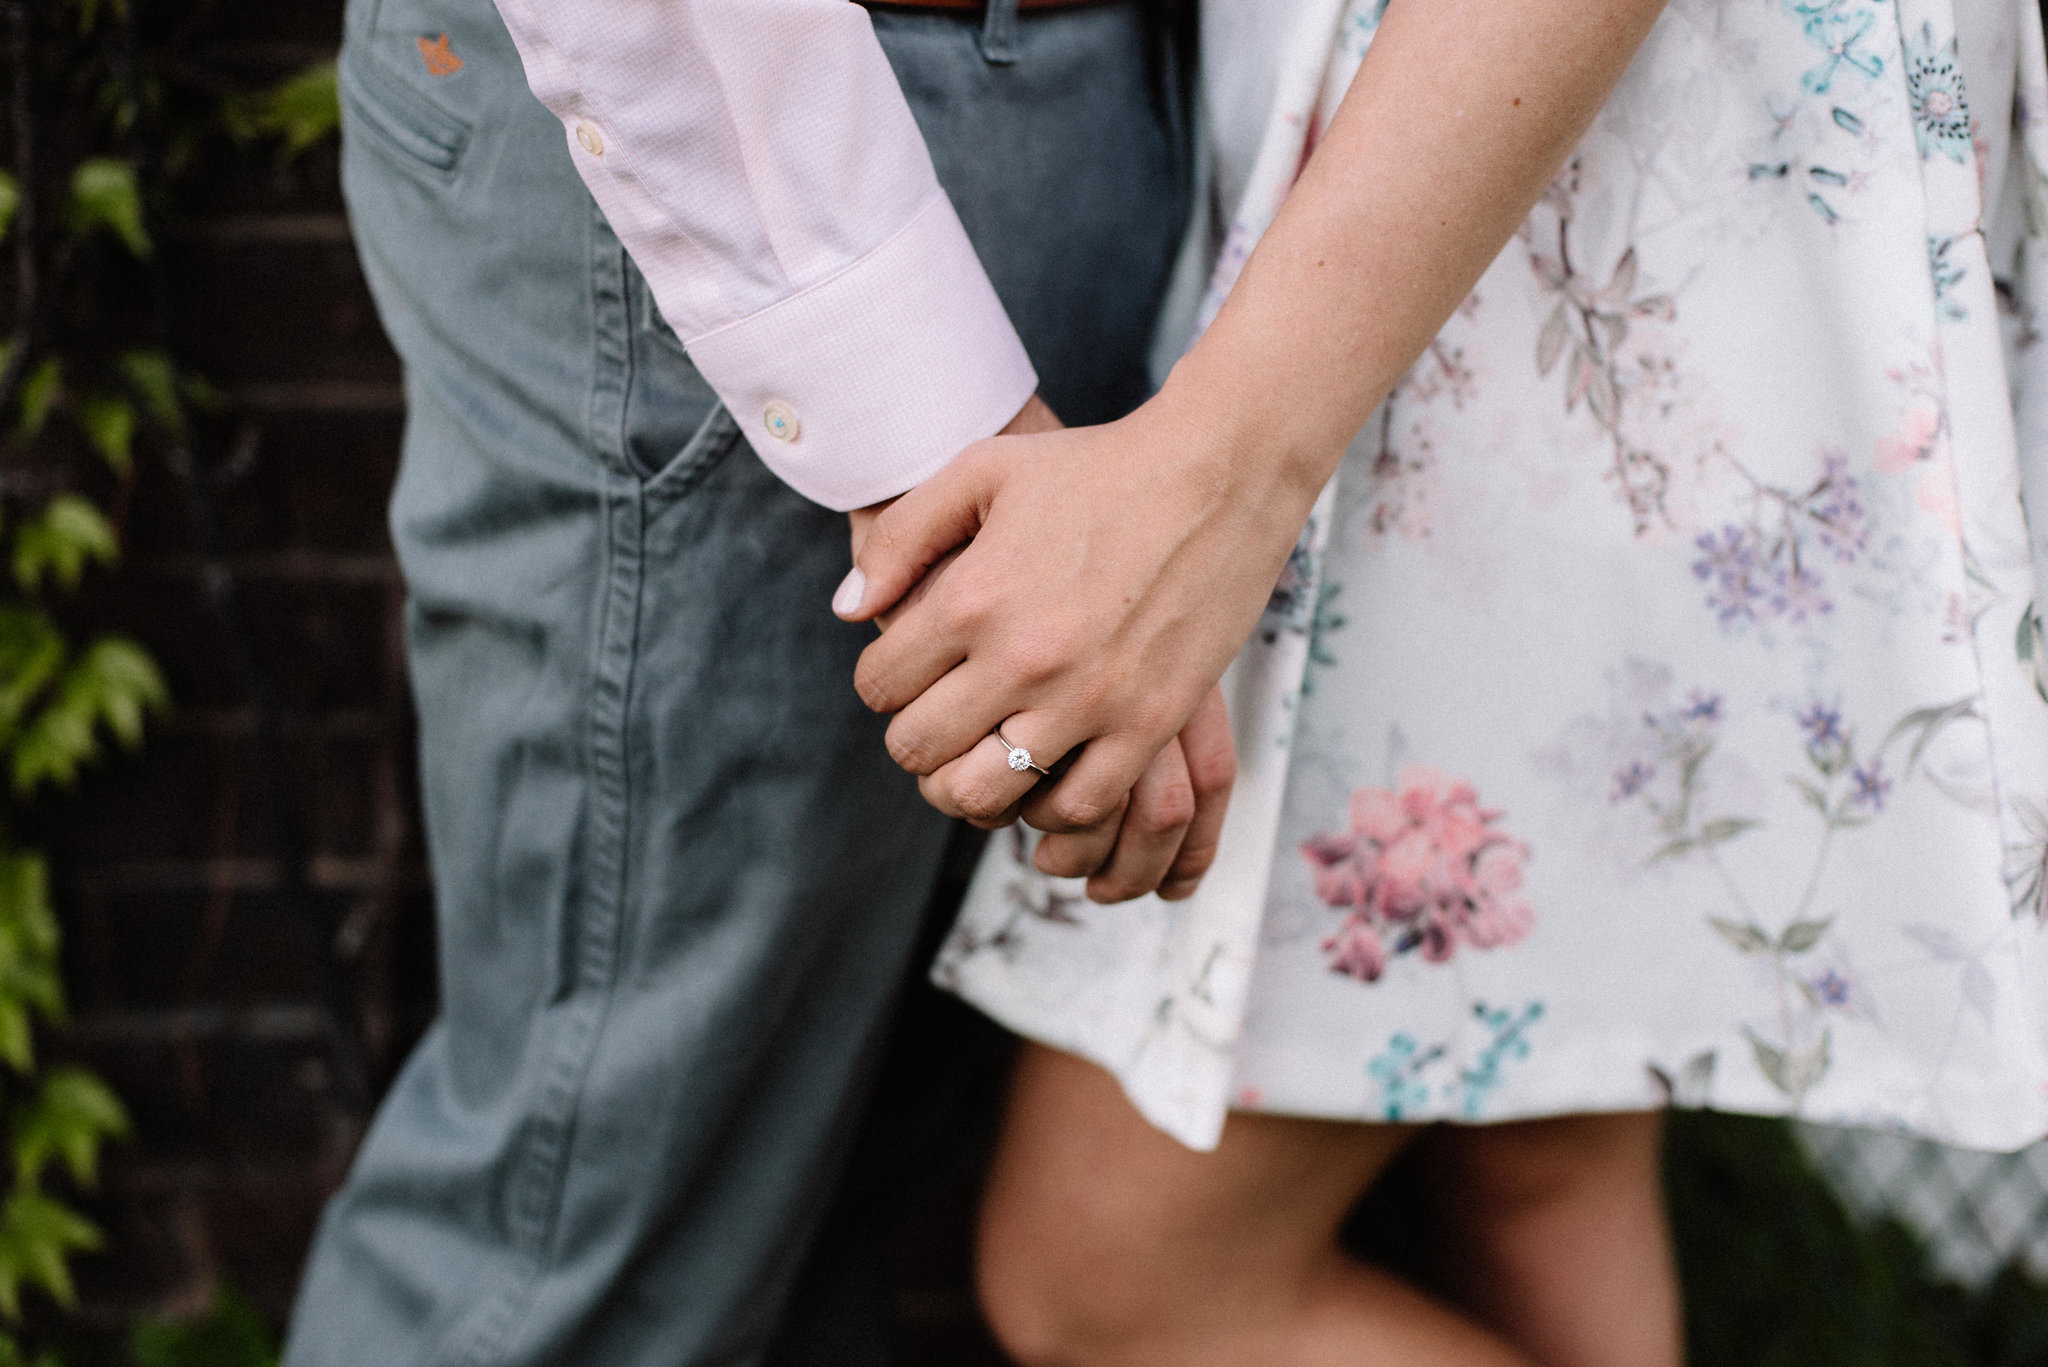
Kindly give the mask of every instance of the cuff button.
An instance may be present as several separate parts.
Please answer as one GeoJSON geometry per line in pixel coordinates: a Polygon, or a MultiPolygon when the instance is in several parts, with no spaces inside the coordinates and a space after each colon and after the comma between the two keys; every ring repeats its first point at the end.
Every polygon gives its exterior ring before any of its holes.
{"type": "Polygon", "coordinates": [[[578,123],[574,134],[585,151],[593,156],[602,156],[604,148],[602,135],[596,126],[588,122],[578,123]]]}
{"type": "Polygon", "coordinates": [[[784,402],[772,402],[765,408],[763,415],[763,422],[769,435],[779,441],[787,443],[796,441],[801,431],[800,421],[794,410],[784,402]]]}

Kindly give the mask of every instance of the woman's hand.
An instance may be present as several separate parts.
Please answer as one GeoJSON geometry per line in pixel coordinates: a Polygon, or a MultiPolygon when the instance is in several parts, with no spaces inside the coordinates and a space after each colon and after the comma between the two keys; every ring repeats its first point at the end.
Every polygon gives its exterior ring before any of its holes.
{"type": "MultiPolygon", "coordinates": [[[[1088,878],[1087,895],[1096,902],[1113,903],[1155,892],[1167,901],[1190,897],[1215,858],[1235,773],[1234,743],[1221,691],[1213,687],[1183,728],[1157,754],[1111,812],[1091,825],[1049,833],[1038,845],[1033,860],[1040,871],[1052,876],[1088,878]]],[[[955,546],[933,561],[894,605],[874,617],[885,631],[934,589],[964,548],[955,546]]],[[[1047,804],[1040,794],[1030,793],[994,816],[969,817],[973,824],[992,829],[1020,818],[1035,826],[1046,820],[1047,804]]],[[[1036,396],[1000,436],[1061,431],[1057,417],[1036,396]]],[[[877,519],[895,500],[850,512],[851,545],[857,563],[877,519]]],[[[857,609],[857,598],[834,606],[843,613],[857,609]]],[[[848,575],[857,592],[863,580],[848,575]]],[[[965,817],[964,810],[941,808],[965,817]]]]}
{"type": "MultiPolygon", "coordinates": [[[[1169,391],[1125,420],[1100,427],[990,438],[878,514],[858,553],[856,575],[834,608],[852,621],[881,615],[924,579],[922,596],[888,616],[890,628],[862,657],[855,683],[869,707],[898,713],[887,734],[890,750],[937,808],[981,822],[1002,821],[1019,803],[1026,822],[1052,833],[1100,832],[1200,705],[1255,624],[1319,488],[1280,460],[1243,461],[1224,431],[1203,421],[1169,391]],[[1080,750],[1051,783],[1010,767],[998,727],[1040,767],[1052,768],[1080,750]],[[934,580],[926,573],[964,542],[968,543],[934,580]]],[[[1050,858],[1064,871],[1083,846],[1055,841],[1050,858]]]]}

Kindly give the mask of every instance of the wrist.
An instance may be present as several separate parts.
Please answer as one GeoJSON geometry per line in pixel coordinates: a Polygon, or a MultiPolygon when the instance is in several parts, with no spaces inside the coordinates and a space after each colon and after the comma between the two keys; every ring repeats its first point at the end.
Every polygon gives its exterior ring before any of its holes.
{"type": "Polygon", "coordinates": [[[1214,353],[1195,349],[1175,363],[1153,404],[1177,426],[1207,477],[1255,507],[1269,508],[1297,530],[1341,460],[1348,438],[1334,440],[1314,423],[1301,421],[1284,399],[1278,402],[1227,372],[1214,353]]]}

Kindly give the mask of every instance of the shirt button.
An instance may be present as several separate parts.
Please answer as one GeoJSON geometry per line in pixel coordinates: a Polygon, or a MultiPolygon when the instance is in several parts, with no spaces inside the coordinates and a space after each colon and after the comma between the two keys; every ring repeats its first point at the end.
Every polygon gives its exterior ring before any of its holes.
{"type": "Polygon", "coordinates": [[[763,414],[763,422],[770,436],[782,442],[794,442],[800,434],[800,422],[797,415],[789,405],[779,401],[768,404],[763,414]]]}
{"type": "Polygon", "coordinates": [[[602,136],[596,126],[587,122],[579,124],[575,130],[576,138],[585,151],[594,156],[601,156],[604,148],[602,136]]]}

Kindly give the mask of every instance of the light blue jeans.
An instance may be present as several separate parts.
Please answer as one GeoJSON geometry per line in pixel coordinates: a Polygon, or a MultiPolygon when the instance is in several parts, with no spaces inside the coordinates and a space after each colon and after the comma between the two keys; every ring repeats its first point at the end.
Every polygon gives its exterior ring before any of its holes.
{"type": "MultiPolygon", "coordinates": [[[[409,635],[441,960],[442,1014],[402,1071],[323,1222],[291,1329],[291,1367],[641,1367],[762,1362],[834,1184],[949,831],[891,762],[849,679],[870,630],[835,621],[828,598],[847,566],[844,518],[801,500],[765,472],[687,358],[574,172],[560,127],[532,98],[491,0],[353,0],[342,64],[345,185],[366,272],[406,370],[409,422],[390,522],[410,592],[409,635]],[[463,68],[429,74],[417,40],[444,34],[463,68]]],[[[949,190],[1042,375],[1044,395],[1071,422],[1113,418],[1145,396],[1145,348],[1186,215],[1186,165],[1174,74],[1154,23],[1130,2],[1024,16],[881,12],[875,21],[949,190]]]]}

